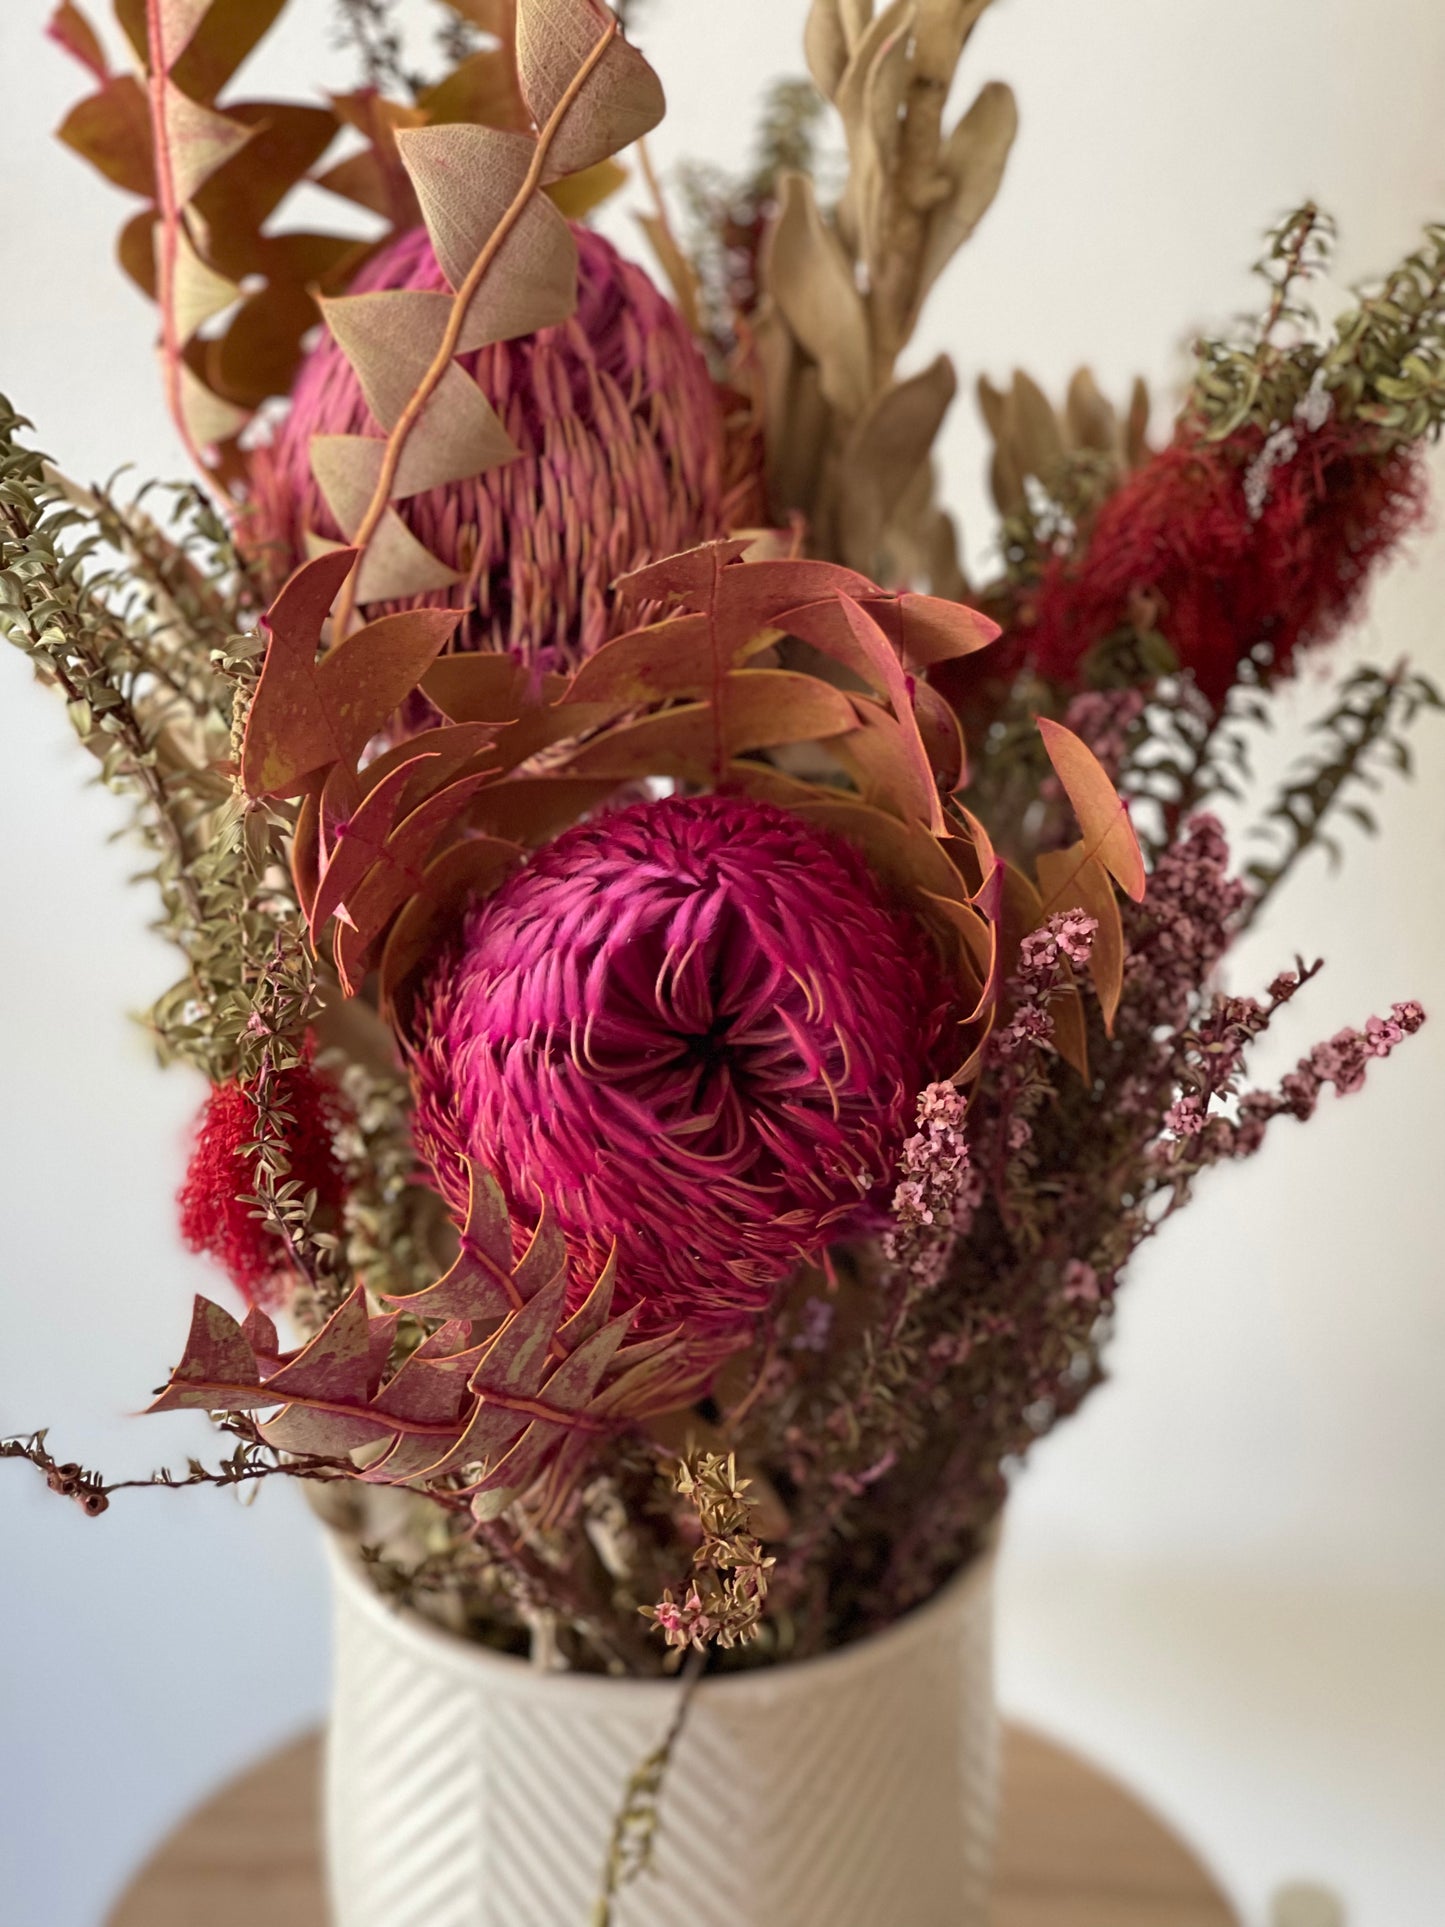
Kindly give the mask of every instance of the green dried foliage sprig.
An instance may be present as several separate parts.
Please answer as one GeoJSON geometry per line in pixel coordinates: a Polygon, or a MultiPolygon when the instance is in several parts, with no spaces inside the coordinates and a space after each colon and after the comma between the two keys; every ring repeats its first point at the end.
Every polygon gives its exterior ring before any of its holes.
{"type": "MultiPolygon", "coordinates": [[[[400,0],[335,0],[334,44],[353,53],[358,63],[360,85],[378,90],[391,98],[414,102],[438,82],[419,70],[408,57],[408,42],[400,0]]],[[[455,69],[481,49],[484,33],[499,34],[506,25],[506,0],[433,0],[439,16],[434,25],[434,42],[449,70],[455,69]]]]}
{"type": "Polygon", "coordinates": [[[1294,420],[1313,388],[1319,390],[1342,420],[1367,422],[1377,431],[1381,452],[1438,435],[1445,422],[1445,225],[1427,225],[1423,242],[1377,283],[1362,287],[1357,302],[1326,331],[1306,296],[1307,284],[1330,262],[1333,246],[1333,224],[1312,204],[1304,205],[1273,230],[1261,268],[1272,289],[1263,318],[1241,339],[1204,340],[1197,346],[1198,366],[1185,415],[1211,440],[1225,440],[1250,425],[1268,433],[1294,420]]]}
{"type": "Polygon", "coordinates": [[[350,1269],[374,1295],[407,1294],[421,1290],[436,1277],[445,1213],[435,1190],[418,1181],[417,1159],[410,1126],[410,1090],[404,1077],[343,1059],[336,1068],[349,1113],[337,1146],[349,1176],[345,1216],[346,1251],[350,1269]]]}
{"type": "Polygon", "coordinates": [[[1333,832],[1334,821],[1343,815],[1371,835],[1378,827],[1359,791],[1377,792],[1386,774],[1411,775],[1413,756],[1405,734],[1424,713],[1441,711],[1445,703],[1434,683],[1402,662],[1389,672],[1361,664],[1344,679],[1328,712],[1310,725],[1317,747],[1299,761],[1254,827],[1253,835],[1275,845],[1273,854],[1250,861],[1245,871],[1256,891],[1242,923],[1248,928],[1311,848],[1323,848],[1335,866],[1343,854],[1333,832]]]}
{"type": "Polygon", "coordinates": [[[1128,800],[1147,852],[1154,857],[1173,841],[1183,820],[1193,811],[1223,796],[1240,803],[1253,773],[1252,733],[1272,728],[1273,714],[1262,693],[1247,679],[1242,679],[1219,706],[1208,703],[1187,679],[1169,678],[1159,685],[1156,698],[1143,707],[1118,775],[1120,791],[1128,800]]]}
{"type": "Polygon", "coordinates": [[[29,424],[0,398],[0,634],[27,653],[40,679],[59,688],[78,738],[98,761],[104,786],[137,799],[135,826],[155,857],[154,877],[163,903],[163,927],[181,941],[204,920],[204,894],[194,866],[204,851],[211,818],[230,787],[214,768],[229,743],[230,709],[206,707],[197,687],[202,675],[183,628],[169,618],[159,621],[133,571],[106,566],[107,535],[115,529],[112,511],[74,498],[39,454],[22,446],[18,436],[29,424]]]}
{"type": "Polygon", "coordinates": [[[738,176],[712,165],[685,161],[676,175],[684,212],[688,258],[697,280],[701,319],[720,355],[729,356],[737,346],[737,317],[750,311],[758,298],[758,255],[767,223],[776,211],[780,178],[790,171],[817,178],[824,101],[810,82],[786,76],[772,83],[764,96],[750,167],[738,176]]]}
{"type": "Polygon", "coordinates": [[[134,800],[133,828],[150,852],[161,908],[160,927],[186,958],[186,973],[158,1001],[146,1020],[164,1057],[188,1061],[213,1082],[240,1077],[257,1107],[255,1204],[324,1305],[346,1289],[335,1240],[313,1223],[314,1201],[290,1181],[284,1126],[270,1099],[274,1077],[300,1061],[307,1031],[320,1012],[323,988],[289,879],[286,849],[295,811],[244,799],[228,774],[256,676],[262,642],[229,634],[229,624],[247,608],[247,586],[229,542],[192,490],[180,493],[178,540],[133,505],[120,506],[111,493],[74,489],[19,438],[28,423],[0,401],[0,633],[27,653],[40,679],[59,687],[78,737],[99,762],[102,783],[134,800]]]}
{"type": "Polygon", "coordinates": [[[401,98],[411,99],[427,85],[426,78],[408,66],[405,57],[405,36],[396,18],[400,0],[336,0],[336,44],[355,53],[361,84],[401,98]]]}
{"type": "Polygon", "coordinates": [[[1363,292],[1357,307],[1338,319],[1334,341],[1323,359],[1323,381],[1343,411],[1374,423],[1390,443],[1404,443],[1438,435],[1445,422],[1445,225],[1433,224],[1426,229],[1424,244],[1405,258],[1380,284],[1363,292]]]}

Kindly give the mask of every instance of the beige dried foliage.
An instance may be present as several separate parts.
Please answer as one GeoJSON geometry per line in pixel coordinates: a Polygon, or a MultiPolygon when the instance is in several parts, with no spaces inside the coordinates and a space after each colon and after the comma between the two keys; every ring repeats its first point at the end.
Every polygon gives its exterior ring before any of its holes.
{"type": "Polygon", "coordinates": [[[1103,395],[1090,369],[1082,367],[1072,376],[1062,408],[1056,409],[1038,383],[1024,371],[1016,370],[1008,387],[1001,390],[986,377],[979,379],[977,394],[980,410],[993,442],[989,483],[996,505],[1007,519],[1028,512],[1031,484],[1068,513],[1074,513],[1100,492],[1106,492],[1148,456],[1149,393],[1141,378],[1134,382],[1127,407],[1120,411],[1103,395]]]}
{"type": "Polygon", "coordinates": [[[897,372],[929,290],[976,227],[998,190],[1018,122],[1012,92],[999,82],[986,86],[954,126],[945,127],[946,102],[964,47],[988,0],[895,0],[878,10],[871,0],[813,0],[805,30],[805,51],[813,81],[838,111],[847,145],[849,174],[838,205],[824,212],[799,176],[784,177],[760,264],[761,299],[751,327],[774,510],[804,514],[813,552],[891,581],[920,580],[942,595],[960,596],[964,589],[953,525],[934,503],[931,451],[956,383],[946,359],[901,381],[897,372]]]}

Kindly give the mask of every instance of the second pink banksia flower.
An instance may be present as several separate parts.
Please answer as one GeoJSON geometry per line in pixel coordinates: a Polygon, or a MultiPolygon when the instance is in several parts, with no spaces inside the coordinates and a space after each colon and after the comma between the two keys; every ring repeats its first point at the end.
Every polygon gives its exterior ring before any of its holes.
{"type": "Polygon", "coordinates": [[[616,1240],[622,1297],[642,1305],[645,1324],[686,1320],[710,1328],[748,1322],[802,1259],[886,1206],[918,1098],[953,1027],[942,973],[921,925],[889,905],[865,863],[846,845],[768,804],[718,794],[643,803],[566,832],[468,917],[460,942],[433,979],[419,1027],[417,1137],[445,1192],[463,1197],[462,1157],[491,1167],[525,1217],[547,1199],[573,1246],[596,1273],[616,1240]]]}
{"type": "MultiPolygon", "coordinates": [[[[749,513],[746,484],[730,489],[727,405],[683,319],[644,273],[597,233],[578,226],[578,308],[569,321],[461,358],[521,450],[521,458],[472,479],[428,491],[401,504],[405,521],[425,546],[460,576],[449,593],[421,599],[469,609],[459,646],[510,651],[545,668],[564,667],[597,646],[613,629],[608,593],[611,581],[646,560],[720,535],[749,513]]],[[[341,534],[311,470],[312,437],[377,433],[357,375],[336,341],[327,333],[302,366],[277,437],[250,458],[252,507],[244,528],[247,542],[280,579],[306,555],[308,534],[332,541],[341,534]]],[[[349,291],[356,296],[399,287],[441,292],[447,285],[424,228],[400,234],[361,271],[349,291]]]]}

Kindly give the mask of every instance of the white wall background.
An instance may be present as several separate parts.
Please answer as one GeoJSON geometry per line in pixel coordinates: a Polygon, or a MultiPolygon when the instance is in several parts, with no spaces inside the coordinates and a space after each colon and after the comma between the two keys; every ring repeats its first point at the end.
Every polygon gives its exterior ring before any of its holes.
{"type": "MultiPolygon", "coordinates": [[[[1445,1435],[1440,1092],[1445,1086],[1445,726],[1421,735],[1422,778],[1382,799],[1383,843],[1355,845],[1341,878],[1310,867],[1238,963],[1242,988],[1263,981],[1296,950],[1331,958],[1285,1043],[1297,1047],[1409,994],[1436,1010],[1436,1022],[1357,1097],[1280,1136],[1255,1168],[1221,1175],[1129,1283],[1110,1388],[1039,1453],[1013,1505],[1003,1593],[1002,1683],[1011,1706],[1092,1751],[1140,1784],[1206,1851],[1252,1922],[1277,1882],[1303,1873],[1335,1883],[1356,1927],[1436,1927],[1445,1914],[1445,1435]]],[[[1001,0],[975,37],[968,78],[1008,77],[1021,95],[1024,130],[1001,202],[935,297],[920,359],[947,345],[966,379],[1022,363],[1055,388],[1081,358],[1116,392],[1137,368],[1167,388],[1191,327],[1251,303],[1246,267],[1263,224],[1308,193],[1340,216],[1344,280],[1388,264],[1445,205],[1445,10],[1424,0],[1001,0]]],[[[0,1048],[4,1290],[0,1429],[49,1424],[61,1455],[137,1472],[206,1442],[198,1422],[128,1418],[178,1349],[190,1292],[216,1282],[176,1248],[171,1204],[198,1085],[155,1070],[127,1016],[168,983],[172,959],[152,935],[112,799],[91,788],[61,712],[14,656],[0,660],[0,1048]]],[[[247,1516],[225,1495],[137,1494],[94,1524],[10,1466],[0,1469],[0,1922],[5,1927],[96,1927],[115,1889],[169,1824],[229,1772],[320,1714],[324,1698],[324,1603],[314,1530],[292,1493],[271,1490],[247,1516]]],[[[0,244],[0,387],[39,422],[42,445],[83,480],[132,460],[144,474],[182,472],[151,373],[152,317],[110,260],[122,202],[47,138],[84,78],[39,36],[49,0],[5,0],[0,16],[8,194],[0,244]]],[[[644,0],[638,27],[672,100],[657,156],[741,160],[761,83],[797,68],[803,0],[644,0]]],[[[1445,538],[1434,532],[1378,596],[1356,647],[1378,660],[1405,652],[1445,677],[1445,538]]],[[[293,92],[337,78],[323,0],[294,0],[292,17],[250,79],[293,92]]],[[[976,558],[986,544],[980,428],[963,401],[948,427],[945,468],[976,558]]],[[[1289,707],[1306,716],[1319,693],[1305,686],[1289,707]]]]}

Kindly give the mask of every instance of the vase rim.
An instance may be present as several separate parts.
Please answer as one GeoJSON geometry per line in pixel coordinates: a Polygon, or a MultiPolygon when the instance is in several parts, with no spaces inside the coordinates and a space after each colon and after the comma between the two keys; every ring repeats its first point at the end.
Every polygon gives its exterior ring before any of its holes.
{"type": "MultiPolygon", "coordinates": [[[[606,1693],[614,1706],[619,1689],[627,1689],[635,1704],[645,1695],[664,1705],[679,1691],[679,1677],[618,1676],[562,1670],[544,1673],[520,1655],[499,1652],[432,1622],[411,1606],[388,1602],[368,1579],[352,1542],[341,1532],[326,1530],[328,1557],[335,1585],[348,1595],[350,1604],[431,1661],[472,1681],[485,1677],[490,1691],[520,1694],[564,1692],[576,1700],[606,1693]]],[[[901,1653],[929,1639],[943,1622],[988,1610],[1000,1530],[994,1526],[979,1553],[926,1600],[881,1629],[823,1653],[701,1680],[697,1691],[715,1705],[722,1696],[734,1711],[745,1712],[749,1697],[771,1701],[893,1664],[901,1653]]]]}

